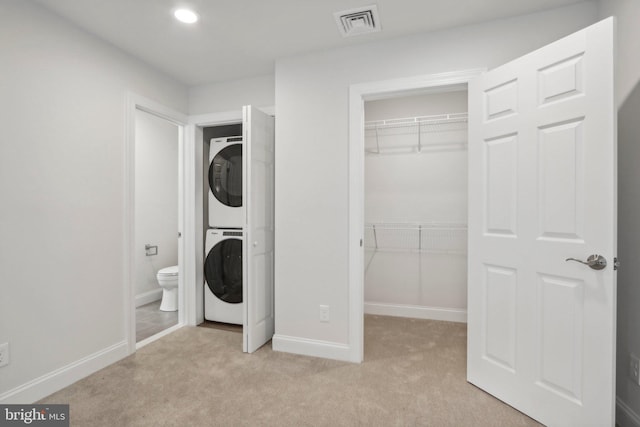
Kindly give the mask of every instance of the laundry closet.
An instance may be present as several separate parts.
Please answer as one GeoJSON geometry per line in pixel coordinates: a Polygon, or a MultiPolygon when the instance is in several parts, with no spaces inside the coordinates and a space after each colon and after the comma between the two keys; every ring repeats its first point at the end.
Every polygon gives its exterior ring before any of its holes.
{"type": "Polygon", "coordinates": [[[203,140],[206,163],[204,170],[204,187],[208,189],[204,207],[204,216],[207,226],[205,232],[205,252],[204,275],[205,279],[204,298],[204,319],[211,321],[239,325],[243,324],[243,226],[243,159],[242,150],[243,140],[242,123],[237,123],[203,128],[203,140]]]}
{"type": "Polygon", "coordinates": [[[203,249],[203,261],[202,312],[205,321],[242,326],[243,336],[243,352],[253,352],[273,336],[273,287],[274,165],[274,118],[250,106],[243,107],[242,121],[228,122],[196,127],[196,143],[202,143],[203,249]]]}
{"type": "Polygon", "coordinates": [[[395,316],[466,322],[467,288],[467,84],[440,88],[426,93],[369,101],[365,102],[365,155],[364,159],[365,189],[364,199],[365,213],[365,265],[364,300],[365,313],[395,316]]]}

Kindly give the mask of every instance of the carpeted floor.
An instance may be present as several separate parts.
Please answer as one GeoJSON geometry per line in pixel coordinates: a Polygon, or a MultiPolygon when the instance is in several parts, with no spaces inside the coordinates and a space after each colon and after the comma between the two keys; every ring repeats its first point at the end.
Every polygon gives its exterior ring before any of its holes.
{"type": "Polygon", "coordinates": [[[365,362],[357,364],[273,352],[269,343],[252,355],[242,354],[242,334],[202,327],[185,327],[146,346],[130,356],[44,399],[39,403],[70,403],[71,426],[416,426],[497,427],[538,426],[536,422],[471,385],[465,382],[466,324],[366,315],[365,320],[365,362]]]}

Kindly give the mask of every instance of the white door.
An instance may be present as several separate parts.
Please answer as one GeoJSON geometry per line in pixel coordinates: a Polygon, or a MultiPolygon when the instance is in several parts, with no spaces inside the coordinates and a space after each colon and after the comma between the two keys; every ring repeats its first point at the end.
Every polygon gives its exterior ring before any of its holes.
{"type": "Polygon", "coordinates": [[[614,422],[616,276],[613,265],[616,254],[616,151],[613,82],[613,18],[609,18],[480,76],[469,84],[469,210],[468,381],[548,426],[612,426],[614,422]],[[608,265],[600,271],[566,258],[585,260],[594,253],[605,257],[608,265]]]}
{"type": "Polygon", "coordinates": [[[243,148],[244,170],[243,188],[245,220],[243,252],[243,297],[244,307],[243,330],[243,351],[251,353],[255,351],[271,339],[274,333],[274,155],[274,119],[261,111],[246,105],[243,109],[243,148]]]}

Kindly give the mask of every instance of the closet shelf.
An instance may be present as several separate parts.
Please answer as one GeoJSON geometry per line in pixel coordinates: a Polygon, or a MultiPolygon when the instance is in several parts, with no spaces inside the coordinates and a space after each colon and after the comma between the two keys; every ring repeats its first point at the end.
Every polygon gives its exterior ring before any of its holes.
{"type": "Polygon", "coordinates": [[[456,149],[466,149],[467,141],[468,112],[434,115],[382,120],[365,122],[365,151],[369,154],[386,154],[419,153],[425,150],[434,150],[438,151],[456,149]]]}
{"type": "Polygon", "coordinates": [[[425,132],[432,131],[437,131],[445,128],[445,125],[457,125],[458,128],[466,129],[468,120],[468,113],[465,112],[461,113],[453,113],[437,115],[423,116],[372,121],[365,122],[365,130],[399,129],[404,128],[422,128],[425,132]]]}
{"type": "Polygon", "coordinates": [[[466,254],[467,250],[467,224],[451,223],[365,223],[364,249],[379,251],[399,251],[466,254]]]}

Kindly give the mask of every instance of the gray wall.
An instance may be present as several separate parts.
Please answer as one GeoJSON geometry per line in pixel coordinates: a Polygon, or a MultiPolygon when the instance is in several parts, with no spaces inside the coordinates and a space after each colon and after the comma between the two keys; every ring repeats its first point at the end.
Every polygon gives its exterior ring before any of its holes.
{"type": "MultiPolygon", "coordinates": [[[[137,110],[136,114],[135,141],[135,239],[134,249],[135,265],[135,296],[139,297],[154,291],[161,291],[156,275],[159,269],[178,264],[178,192],[179,132],[178,126],[148,113],[137,110]],[[145,244],[158,245],[158,254],[154,256],[146,256],[145,244]]],[[[135,303],[139,306],[145,300],[135,303]]]]}
{"type": "Polygon", "coordinates": [[[348,240],[348,92],[351,84],[412,76],[486,67],[494,67],[596,22],[597,10],[594,2],[586,2],[551,11],[387,41],[319,52],[278,60],[276,66],[276,217],[275,304],[276,334],[307,348],[313,353],[317,348],[343,348],[348,345],[348,240]],[[327,323],[318,322],[319,304],[330,306],[331,321],[327,323]]]}
{"type": "Polygon", "coordinates": [[[275,100],[275,79],[274,75],[268,75],[257,77],[203,85],[194,86],[189,89],[189,115],[234,111],[241,110],[243,105],[252,105],[256,107],[273,107],[275,100]]]}
{"type": "Polygon", "coordinates": [[[618,107],[618,256],[622,264],[618,274],[617,356],[617,368],[616,389],[618,401],[617,421],[620,427],[640,427],[640,387],[628,378],[628,362],[630,353],[640,356],[640,286],[638,280],[640,273],[640,186],[640,27],[640,2],[636,0],[603,0],[599,5],[601,18],[614,15],[617,20],[617,48],[616,91],[618,107]]]}
{"type": "Polygon", "coordinates": [[[124,158],[125,98],[127,91],[132,91],[180,111],[187,109],[187,88],[29,1],[3,0],[0,5],[0,125],[2,132],[0,147],[0,259],[2,275],[0,286],[0,343],[9,341],[11,364],[0,369],[0,401],[10,399],[8,392],[58,370],[66,371],[70,364],[83,360],[95,370],[105,362],[121,355],[126,346],[123,278],[124,274],[124,158]]]}

